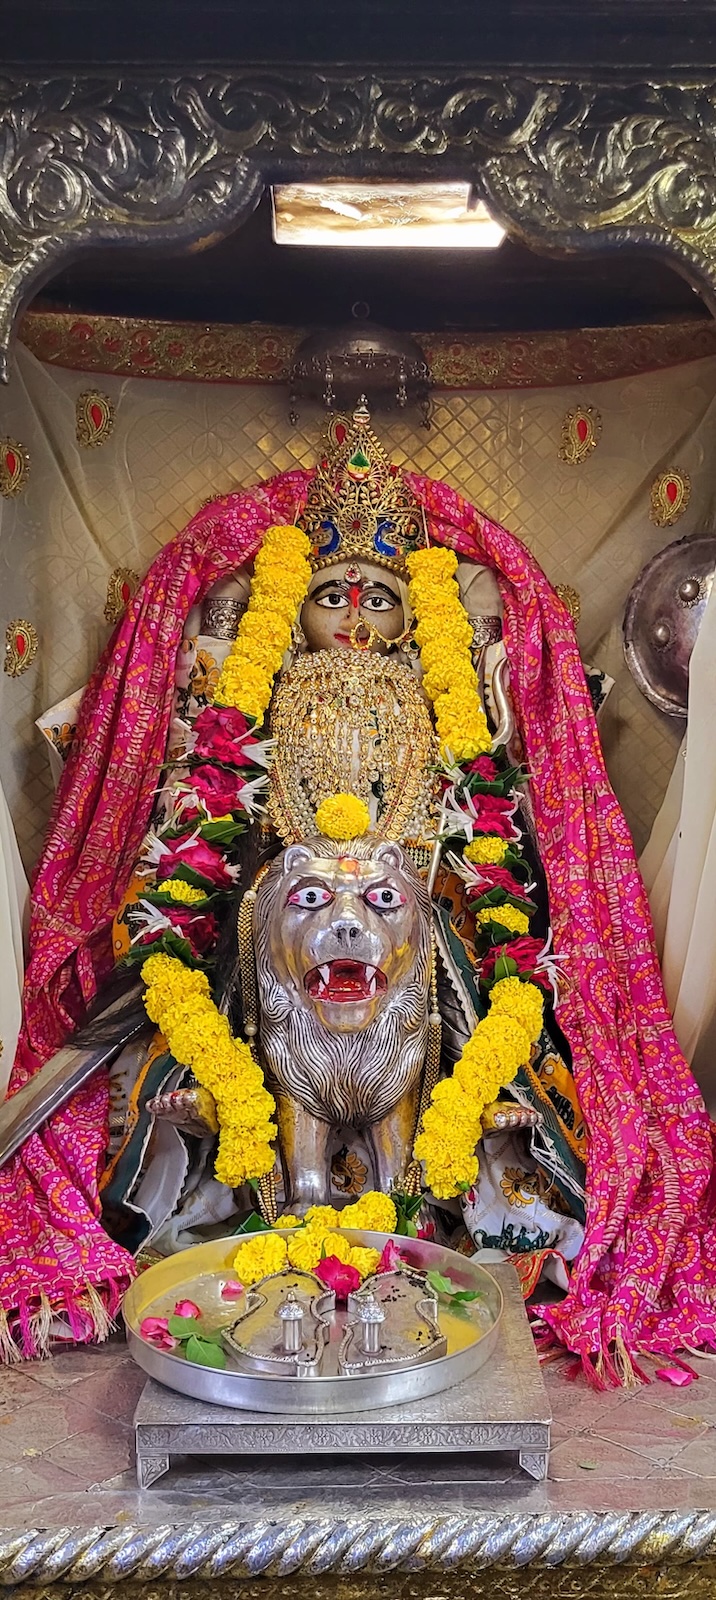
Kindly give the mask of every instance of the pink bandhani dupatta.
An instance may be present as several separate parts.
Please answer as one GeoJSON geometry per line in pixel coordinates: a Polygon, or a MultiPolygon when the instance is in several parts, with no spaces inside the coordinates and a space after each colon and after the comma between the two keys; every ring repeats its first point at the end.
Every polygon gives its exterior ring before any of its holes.
{"type": "Polygon", "coordinates": [[[431,537],[496,570],[503,598],[505,643],[511,667],[511,686],[524,743],[540,849],[548,884],[555,951],[563,962],[568,986],[557,1016],[571,1047],[576,1084],[589,1135],[586,1236],[565,1301],[545,1309],[542,1318],[556,1339],[582,1359],[589,1378],[631,1381],[639,1352],[673,1353],[682,1345],[716,1344],[716,1240],[711,1129],[702,1098],[677,1043],[666,1004],[645,893],[625,819],[609,783],[571,619],[535,560],[517,538],[484,517],[445,484],[411,475],[411,483],[425,505],[431,537]]]}
{"type": "MultiPolygon", "coordinates": [[[[533,792],[535,817],[549,890],[556,951],[564,962],[569,986],[558,1015],[573,1052],[575,1077],[589,1132],[586,1238],[565,1301],[543,1312],[554,1339],[581,1358],[590,1378],[629,1381],[639,1352],[673,1353],[682,1344],[715,1343],[716,1244],[711,1197],[712,1159],[709,1123],[700,1095],[676,1043],[665,1002],[645,897],[626,823],[609,784],[572,625],[541,569],[521,543],[438,481],[410,477],[426,510],[431,537],[496,570],[504,599],[505,637],[533,792]]],[[[299,470],[206,507],[154,562],[95,673],[83,700],[76,746],[67,765],[33,893],[24,1029],[11,1086],[16,1090],[76,1026],[112,963],[111,920],[130,879],[149,822],[166,749],[177,652],[188,611],[218,579],[251,559],[267,526],[294,520],[310,474],[299,470]]],[[[51,1310],[63,1310],[79,1339],[101,1336],[132,1273],[132,1259],[106,1236],[99,1220],[97,1177],[106,1145],[107,1089],[103,1073],[0,1171],[0,1355],[35,1354],[45,1345],[51,1310]]]]}
{"type": "MultiPolygon", "coordinates": [[[[73,1032],[112,966],[111,921],[129,883],[151,815],[165,755],[174,688],[176,656],[189,610],[217,580],[251,560],[268,525],[294,521],[309,473],[288,472],[245,494],[233,494],[204,508],[157,557],[114,634],[83,696],[76,739],[62,778],[47,840],[32,890],[28,961],[23,999],[24,1023],[9,1090],[14,1093],[73,1032]]],[[[99,1219],[98,1179],[107,1145],[108,1093],[106,1073],[100,1073],[0,1170],[0,1360],[35,1355],[46,1349],[53,1313],[62,1313],[78,1341],[104,1336],[134,1270],[131,1256],[109,1239],[99,1219]]]]}

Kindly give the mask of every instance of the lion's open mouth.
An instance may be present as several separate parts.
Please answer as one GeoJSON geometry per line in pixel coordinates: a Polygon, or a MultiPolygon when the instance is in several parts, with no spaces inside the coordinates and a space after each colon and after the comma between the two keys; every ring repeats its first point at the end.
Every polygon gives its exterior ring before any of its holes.
{"type": "Polygon", "coordinates": [[[337,1003],[359,1002],[374,998],[377,993],[387,988],[387,978],[382,970],[358,961],[347,959],[337,959],[310,970],[304,980],[306,990],[312,999],[337,1003]]]}

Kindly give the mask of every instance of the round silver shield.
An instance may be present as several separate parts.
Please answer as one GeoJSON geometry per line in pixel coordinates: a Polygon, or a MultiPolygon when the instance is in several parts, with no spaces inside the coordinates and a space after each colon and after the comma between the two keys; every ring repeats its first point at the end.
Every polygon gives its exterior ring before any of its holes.
{"type": "Polygon", "coordinates": [[[638,576],[628,596],[623,625],[625,659],[637,685],[650,702],[669,715],[683,717],[687,715],[689,662],[698,633],[716,568],[716,535],[710,534],[673,541],[647,563],[638,576]]]}

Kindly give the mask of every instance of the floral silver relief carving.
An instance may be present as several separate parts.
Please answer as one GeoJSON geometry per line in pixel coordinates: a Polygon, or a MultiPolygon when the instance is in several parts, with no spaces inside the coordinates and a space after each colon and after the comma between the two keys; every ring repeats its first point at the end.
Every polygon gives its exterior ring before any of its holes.
{"type": "Polygon", "coordinates": [[[6,351],[14,317],[35,286],[64,260],[86,245],[117,243],[186,246],[227,233],[256,204],[265,183],[304,176],[471,177],[499,219],[526,241],[560,250],[639,245],[683,263],[702,286],[716,288],[716,90],[713,83],[581,82],[483,75],[363,73],[333,67],[321,72],[286,70],[203,71],[192,76],[59,77],[41,80],[0,78],[0,353],[6,351]]]}

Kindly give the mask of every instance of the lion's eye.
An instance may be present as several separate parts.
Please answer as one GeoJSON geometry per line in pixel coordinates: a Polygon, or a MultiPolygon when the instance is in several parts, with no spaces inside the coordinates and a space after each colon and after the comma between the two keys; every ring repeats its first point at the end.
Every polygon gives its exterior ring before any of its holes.
{"type": "Polygon", "coordinates": [[[319,885],[310,885],[293,891],[288,898],[288,903],[303,909],[315,909],[329,904],[334,897],[331,891],[319,885]]]}
{"type": "Polygon", "coordinates": [[[394,888],[385,885],[380,887],[370,889],[366,891],[364,898],[368,904],[379,910],[385,911],[395,909],[405,904],[405,898],[399,891],[394,888]]]}

